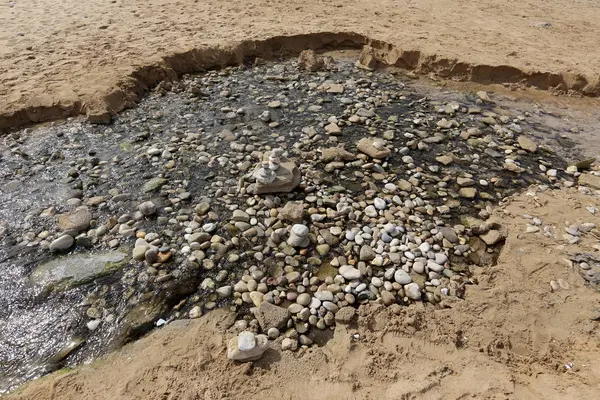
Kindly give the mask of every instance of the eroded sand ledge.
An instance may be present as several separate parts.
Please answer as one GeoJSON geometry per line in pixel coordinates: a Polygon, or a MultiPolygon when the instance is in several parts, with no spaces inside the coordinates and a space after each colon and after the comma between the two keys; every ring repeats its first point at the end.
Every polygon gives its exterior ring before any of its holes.
{"type": "Polygon", "coordinates": [[[167,55],[159,62],[133,67],[131,72],[111,85],[92,94],[62,98],[43,98],[38,102],[29,103],[16,110],[0,114],[0,129],[13,128],[29,124],[84,114],[91,122],[106,123],[119,112],[136,104],[144,93],[164,80],[174,80],[183,74],[203,71],[242,63],[247,59],[297,55],[303,49],[328,50],[351,48],[362,49],[362,53],[380,65],[397,67],[421,74],[435,73],[439,77],[485,84],[515,83],[543,90],[553,89],[565,91],[575,91],[587,96],[598,96],[600,92],[600,76],[588,77],[582,74],[566,72],[558,73],[535,71],[525,71],[509,65],[495,65],[473,64],[432,54],[426,54],[418,50],[406,50],[392,44],[370,38],[356,33],[334,32],[323,32],[288,36],[278,36],[263,40],[249,40],[229,45],[217,46],[207,46],[167,55]]]}
{"type": "Polygon", "coordinates": [[[597,68],[600,62],[595,39],[600,35],[600,6],[583,0],[575,6],[558,0],[499,4],[490,0],[480,2],[431,0],[418,2],[382,0],[367,3],[356,1],[280,1],[250,0],[242,6],[219,0],[196,1],[133,0],[128,2],[91,0],[82,5],[74,0],[61,0],[59,4],[43,0],[33,3],[14,2],[0,9],[0,130],[81,114],[100,121],[135,103],[143,93],[163,79],[172,79],[180,74],[237,63],[246,57],[293,54],[307,48],[363,47],[366,43],[374,48],[374,56],[382,63],[453,79],[483,83],[522,83],[544,89],[572,90],[596,97],[600,91],[600,77],[597,68]]]}

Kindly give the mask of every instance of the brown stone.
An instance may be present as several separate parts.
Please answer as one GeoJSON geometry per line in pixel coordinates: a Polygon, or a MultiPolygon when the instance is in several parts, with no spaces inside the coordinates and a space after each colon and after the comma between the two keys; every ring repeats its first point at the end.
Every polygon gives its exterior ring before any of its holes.
{"type": "MultiPolygon", "coordinates": [[[[281,162],[278,169],[275,171],[276,175],[275,179],[272,182],[268,183],[257,182],[249,187],[249,192],[256,194],[279,193],[285,193],[290,192],[300,184],[301,180],[301,172],[294,162],[286,157],[280,157],[281,162]]],[[[270,152],[264,155],[264,161],[268,160],[270,152]]]]}
{"type": "Polygon", "coordinates": [[[532,140],[525,136],[520,135],[517,140],[520,147],[525,150],[532,153],[536,151],[537,150],[537,146],[532,140]]]}
{"type": "Polygon", "coordinates": [[[285,328],[288,320],[291,316],[289,310],[270,303],[264,300],[255,310],[254,314],[261,328],[265,331],[273,327],[279,329],[285,328]]]}
{"type": "Polygon", "coordinates": [[[74,230],[78,232],[85,230],[89,227],[92,216],[91,212],[85,207],[83,207],[69,213],[61,214],[58,217],[58,223],[61,230],[65,231],[70,230],[74,230]]]}
{"type": "Polygon", "coordinates": [[[335,321],[341,324],[349,324],[351,323],[355,320],[356,316],[356,309],[353,307],[347,306],[339,309],[337,313],[335,315],[335,321]]]}
{"type": "Polygon", "coordinates": [[[369,46],[364,46],[363,49],[359,55],[358,59],[355,64],[358,68],[365,69],[371,71],[375,69],[377,65],[377,61],[374,56],[374,49],[369,46]]]}
{"type": "Polygon", "coordinates": [[[391,150],[385,147],[377,148],[375,145],[375,141],[378,139],[364,138],[357,143],[357,149],[362,152],[373,158],[378,159],[382,159],[387,157],[391,154],[391,150]]]}
{"type": "Polygon", "coordinates": [[[302,221],[304,212],[304,204],[301,202],[288,201],[285,205],[279,212],[278,217],[280,220],[290,221],[294,223],[299,223],[302,221]]]}
{"type": "Polygon", "coordinates": [[[314,72],[325,68],[325,61],[323,57],[315,53],[314,50],[305,50],[300,53],[298,60],[298,69],[314,72]]]}
{"type": "Polygon", "coordinates": [[[322,151],[321,160],[327,163],[333,161],[350,161],[355,160],[356,156],[342,148],[336,147],[330,147],[332,148],[323,149],[322,151]]]}
{"type": "Polygon", "coordinates": [[[476,189],[472,187],[464,187],[460,189],[458,193],[460,197],[471,199],[475,198],[475,197],[477,193],[477,189],[476,189]]]}
{"type": "Polygon", "coordinates": [[[438,162],[444,165],[450,165],[453,161],[453,157],[447,155],[443,155],[435,158],[438,162]]]}
{"type": "Polygon", "coordinates": [[[331,123],[326,126],[325,127],[326,132],[331,135],[337,135],[341,134],[341,130],[339,126],[338,125],[334,123],[331,123]]]}
{"type": "Polygon", "coordinates": [[[480,235],[481,240],[490,246],[495,244],[501,240],[503,239],[503,235],[497,230],[489,230],[486,234],[482,235],[480,235]]]}
{"type": "Polygon", "coordinates": [[[344,92],[344,88],[342,84],[328,83],[330,84],[324,84],[320,87],[328,93],[336,94],[340,94],[344,92]]]}
{"type": "Polygon", "coordinates": [[[589,174],[581,174],[579,177],[579,185],[584,186],[585,186],[598,190],[600,190],[600,176],[593,175],[589,174]]]}
{"type": "Polygon", "coordinates": [[[173,254],[169,251],[165,252],[160,252],[157,254],[157,258],[156,262],[161,263],[163,263],[168,262],[172,255],[173,254]]]}

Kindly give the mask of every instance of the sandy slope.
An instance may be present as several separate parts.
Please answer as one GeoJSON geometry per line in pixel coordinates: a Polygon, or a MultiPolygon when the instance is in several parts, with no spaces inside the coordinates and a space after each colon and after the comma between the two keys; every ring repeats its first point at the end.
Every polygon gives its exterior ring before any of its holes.
{"type": "MultiPolygon", "coordinates": [[[[156,68],[165,56],[208,47],[213,51],[202,53],[202,57],[215,57],[215,48],[243,40],[319,32],[354,32],[398,46],[405,50],[415,50],[435,56],[430,62],[442,59],[446,69],[452,69],[445,59],[455,59],[472,66],[507,65],[525,71],[584,74],[587,83],[600,93],[600,56],[597,39],[600,35],[600,3],[588,0],[473,1],[469,0],[301,0],[251,0],[240,2],[216,0],[11,0],[0,5],[0,127],[86,112],[93,115],[130,105],[145,84],[156,84],[165,72],[156,68]]],[[[565,82],[574,87],[584,88],[580,82],[565,82]]],[[[566,80],[578,80],[577,76],[566,75],[566,80]]],[[[460,72],[462,65],[453,71],[460,72]]]]}
{"type": "Polygon", "coordinates": [[[599,292],[583,285],[583,278],[562,260],[569,251],[591,251],[590,245],[598,241],[588,236],[577,246],[564,246],[539,234],[523,234],[527,220],[521,215],[529,214],[540,218],[561,232],[566,225],[578,222],[600,222],[600,218],[589,213],[585,207],[600,204],[600,198],[582,195],[574,190],[519,195],[494,215],[510,233],[497,267],[476,270],[475,277],[479,284],[468,287],[465,300],[456,300],[450,309],[438,310],[422,305],[386,308],[376,304],[360,307],[358,323],[354,326],[337,325],[333,338],[325,346],[302,353],[280,352],[276,342],[262,360],[253,364],[234,364],[226,360],[225,343],[232,333],[224,331],[234,316],[218,310],[198,320],[177,322],[93,364],[65,374],[55,374],[29,384],[11,399],[70,399],[74,400],[133,399],[372,399],[600,399],[600,326],[592,318],[598,317],[599,292]],[[569,290],[550,291],[550,279],[564,279],[570,286],[569,290]],[[572,361],[573,369],[564,367],[572,361]]]}

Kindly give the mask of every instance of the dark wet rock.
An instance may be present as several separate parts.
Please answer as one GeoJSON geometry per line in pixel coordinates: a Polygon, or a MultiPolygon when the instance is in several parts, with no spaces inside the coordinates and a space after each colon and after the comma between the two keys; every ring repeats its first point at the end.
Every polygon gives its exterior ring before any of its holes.
{"type": "Polygon", "coordinates": [[[138,338],[154,327],[157,320],[166,313],[183,298],[194,292],[197,288],[198,282],[198,278],[196,274],[192,274],[182,277],[182,281],[166,281],[157,291],[147,294],[143,299],[127,312],[114,338],[114,345],[118,346],[138,338]]]}
{"type": "Polygon", "coordinates": [[[87,341],[81,337],[74,337],[65,344],[55,355],[50,358],[50,363],[54,369],[56,364],[58,364],[83,345],[87,341]]]}
{"type": "Polygon", "coordinates": [[[126,258],[125,254],[118,252],[105,252],[103,253],[81,253],[60,257],[40,265],[32,271],[30,278],[33,283],[45,286],[51,285],[56,289],[64,289],[89,282],[98,277],[114,273],[122,267],[126,262],[126,258]]]}
{"type": "Polygon", "coordinates": [[[579,170],[585,170],[590,169],[593,163],[596,162],[596,158],[589,158],[591,159],[587,159],[576,162],[573,165],[579,170]]]}

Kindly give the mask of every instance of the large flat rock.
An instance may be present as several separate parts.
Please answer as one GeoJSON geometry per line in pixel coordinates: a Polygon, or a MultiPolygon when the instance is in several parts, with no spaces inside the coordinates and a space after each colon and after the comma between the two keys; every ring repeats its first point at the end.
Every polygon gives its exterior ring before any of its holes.
{"type": "Polygon", "coordinates": [[[120,268],[126,260],[126,255],[120,252],[103,252],[99,253],[85,253],[75,254],[57,258],[42,264],[35,268],[29,277],[33,283],[45,286],[60,283],[66,288],[89,282],[98,277],[111,274],[120,268]]]}
{"type": "Polygon", "coordinates": [[[580,185],[588,187],[593,189],[600,190],[600,176],[593,175],[589,174],[581,174],[578,181],[580,185]]]}

